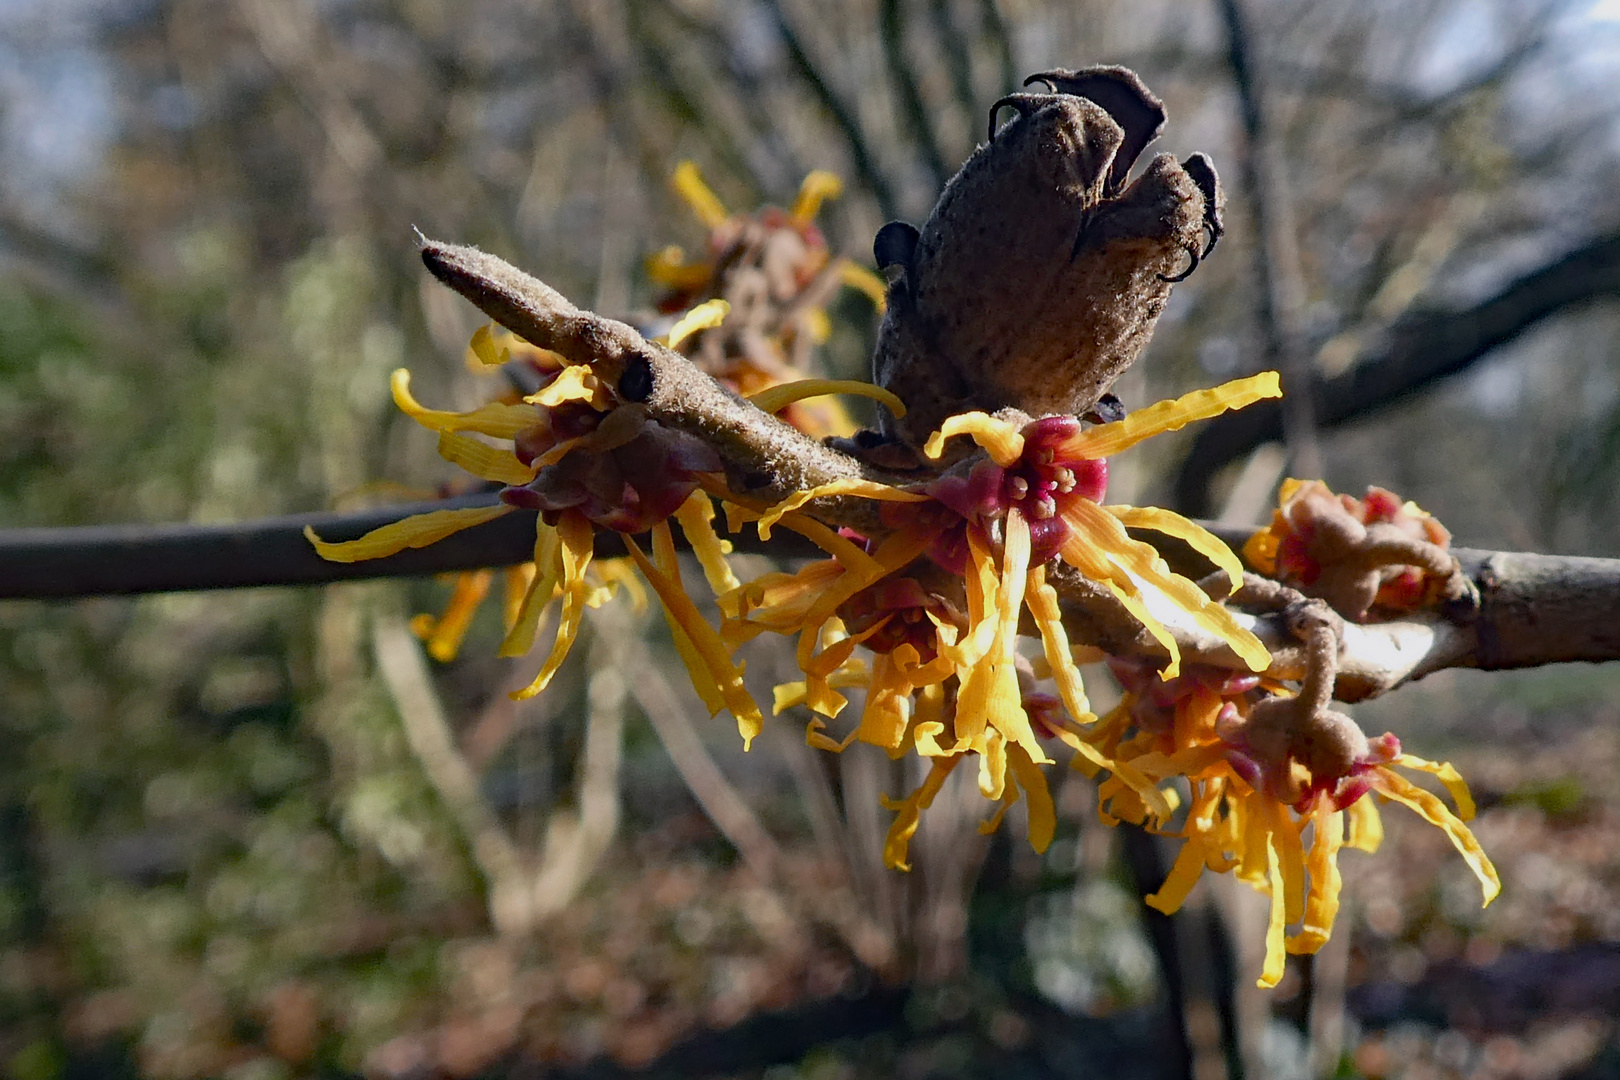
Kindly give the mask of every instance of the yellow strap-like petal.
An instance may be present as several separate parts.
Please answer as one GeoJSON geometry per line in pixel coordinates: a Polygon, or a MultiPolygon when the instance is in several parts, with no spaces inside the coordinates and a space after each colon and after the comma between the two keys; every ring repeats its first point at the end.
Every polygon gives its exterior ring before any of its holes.
{"type": "Polygon", "coordinates": [[[523,656],[531,649],[544,611],[561,587],[563,567],[557,530],[537,518],[533,563],[535,570],[498,654],[503,657],[523,656]]]}
{"type": "Polygon", "coordinates": [[[1018,428],[981,411],[973,411],[949,417],[927,440],[924,447],[925,456],[936,460],[942,457],[946,440],[961,435],[970,436],[991,458],[998,466],[1007,467],[1016,462],[1023,452],[1024,440],[1018,428]]]}
{"type": "Polygon", "coordinates": [[[841,280],[844,285],[859,290],[869,298],[880,313],[886,309],[886,295],[887,287],[882,278],[865,267],[845,259],[840,261],[839,270],[841,280]]]}
{"type": "Polygon", "coordinates": [[[611,403],[611,397],[599,378],[585,365],[571,365],[563,368],[546,386],[524,398],[527,403],[549,407],[555,407],[568,402],[582,401],[599,410],[606,410],[611,403]]]}
{"type": "Polygon", "coordinates": [[[1346,811],[1349,826],[1346,846],[1369,853],[1375,853],[1381,845],[1384,836],[1380,813],[1373,798],[1362,797],[1350,805],[1346,811]]]}
{"type": "Polygon", "coordinates": [[[671,178],[671,184],[676,193],[682,198],[706,227],[712,229],[724,223],[730,216],[720,200],[704,181],[695,163],[687,159],[678,164],[671,178]]]}
{"type": "Polygon", "coordinates": [[[1290,937],[1286,944],[1290,953],[1315,953],[1329,939],[1339,907],[1342,879],[1337,863],[1337,856],[1344,839],[1344,815],[1333,809],[1326,799],[1319,799],[1312,813],[1313,831],[1312,845],[1307,860],[1310,884],[1303,924],[1299,933],[1290,937]]]}
{"type": "Polygon", "coordinates": [[[438,452],[443,459],[484,480],[510,485],[524,485],[533,480],[536,472],[535,466],[523,464],[510,449],[490,446],[471,437],[457,432],[441,431],[439,437],[438,452]]]}
{"type": "Polygon", "coordinates": [[[1029,823],[1029,840],[1036,853],[1044,853],[1052,841],[1055,830],[1055,808],[1044,772],[1020,746],[1009,747],[1008,763],[1019,786],[1026,794],[1029,823]]]}
{"type": "Polygon", "coordinates": [[[477,609],[490,590],[494,571],[482,570],[457,574],[451,596],[442,615],[436,619],[428,617],[420,625],[413,619],[412,627],[424,641],[430,656],[442,663],[455,659],[477,609]]]}
{"type": "Polygon", "coordinates": [[[1282,396],[1277,372],[1263,372],[1254,376],[1229,382],[1217,387],[1195,391],[1173,400],[1162,401],[1130,413],[1125,419],[1096,427],[1080,433],[1065,441],[1057,453],[1059,460],[1104,458],[1120,452],[1153,435],[1177,430],[1189,423],[1209,418],[1229,410],[1241,408],[1261,399],[1282,396]]]}
{"type": "Polygon", "coordinates": [[[1285,918],[1285,889],[1279,854],[1269,839],[1266,846],[1270,895],[1270,914],[1265,941],[1265,956],[1262,973],[1256,983],[1260,989],[1270,989],[1276,986],[1284,972],[1286,963],[1285,918]]]}
{"type": "Polygon", "coordinates": [[[692,291],[706,286],[713,276],[714,268],[710,263],[687,263],[683,249],[677,245],[668,245],[644,259],[644,268],[650,280],[667,287],[684,291],[692,291]]]}
{"type": "Polygon", "coordinates": [[[743,684],[743,673],[730,659],[719,635],[702,617],[691,600],[680,587],[649,561],[631,537],[625,536],[624,540],[629,553],[662,602],[671,619],[689,636],[701,662],[718,686],[725,704],[736,718],[746,751],[763,727],[763,715],[743,684]]]}
{"type": "Polygon", "coordinates": [[[908,857],[909,843],[919,824],[921,811],[929,807],[950,774],[961,760],[961,756],[934,758],[929,774],[920,787],[900,803],[884,800],[886,806],[897,813],[886,838],[884,848],[884,864],[892,869],[906,871],[911,869],[908,857]]]}
{"type": "Polygon", "coordinates": [[[824,200],[837,198],[843,193],[843,183],[840,177],[828,170],[815,170],[805,176],[790,213],[794,221],[801,226],[810,224],[817,215],[824,200]]]}
{"type": "Polygon", "coordinates": [[[390,383],[395,404],[401,411],[426,428],[437,431],[470,431],[496,438],[510,439],[520,432],[536,424],[540,418],[537,411],[530,405],[492,402],[466,413],[427,409],[415,400],[409,391],[410,374],[402,368],[392,372],[390,383]]]}
{"type": "Polygon", "coordinates": [[[666,343],[670,349],[678,349],[688,338],[702,331],[719,327],[730,313],[730,303],[722,299],[711,299],[695,306],[680,317],[668,333],[666,343]]]}
{"type": "Polygon", "coordinates": [[[1151,529],[1182,540],[1228,575],[1233,593],[1242,586],[1243,574],[1242,562],[1221,539],[1198,524],[1171,511],[1155,507],[1134,507],[1122,505],[1106,505],[1105,509],[1121,521],[1125,526],[1151,529]]]}
{"type": "Polygon", "coordinates": [[[768,539],[771,527],[786,514],[817,498],[850,495],[877,501],[913,503],[930,501],[928,496],[874,481],[857,478],[847,478],[830,482],[793,495],[762,513],[755,525],[762,540],[768,539]]]}
{"type": "Polygon", "coordinates": [[[1501,891],[1500,879],[1493,865],[1467,826],[1447,808],[1437,796],[1416,786],[1387,767],[1381,766],[1372,770],[1374,789],[1389,798],[1407,805],[1427,821],[1443,830],[1481,882],[1485,906],[1489,904],[1501,891]]]}
{"type": "Polygon", "coordinates": [[[693,552],[703,570],[710,588],[717,596],[726,595],[741,585],[725,558],[732,548],[730,542],[720,539],[713,525],[715,513],[711,499],[701,491],[694,491],[676,512],[674,516],[691,546],[693,552]]]}
{"type": "Polygon", "coordinates": [[[594,528],[582,514],[567,513],[562,515],[556,527],[562,568],[559,576],[563,594],[563,605],[552,650],[530,686],[509,695],[515,700],[529,699],[544,690],[568,655],[578,635],[589,589],[584,576],[593,556],[594,528]]]}
{"type": "Polygon", "coordinates": [[[1036,567],[1031,571],[1026,603],[1040,631],[1046,658],[1061,698],[1073,719],[1079,724],[1089,724],[1096,720],[1085,692],[1080,673],[1073,659],[1067,632],[1062,623],[1060,606],[1055,590],[1045,581],[1045,567],[1036,567]]]}
{"type": "Polygon", "coordinates": [[[483,366],[499,366],[511,360],[510,349],[497,345],[491,325],[486,323],[476,330],[469,344],[469,351],[478,363],[483,366]]]}
{"type": "Polygon", "coordinates": [[[1166,915],[1174,914],[1181,906],[1205,870],[1206,860],[1204,849],[1197,841],[1189,839],[1183,845],[1169,873],[1157,891],[1145,897],[1144,903],[1166,915]]]}
{"type": "Polygon", "coordinates": [[[904,404],[895,394],[874,384],[860,380],[804,379],[775,385],[749,396],[748,400],[764,412],[775,414],[793,403],[810,398],[835,394],[847,394],[869,398],[886,406],[895,417],[902,417],[907,413],[904,404]]]}
{"type": "Polygon", "coordinates": [[[1472,820],[1476,812],[1475,804],[1465,780],[1449,762],[1434,762],[1404,753],[1395,758],[1394,765],[1431,774],[1441,781],[1457,805],[1457,816],[1464,822],[1472,820]]]}
{"type": "Polygon", "coordinates": [[[310,526],[305,527],[304,534],[322,558],[329,561],[349,563],[389,556],[410,548],[419,548],[431,545],[457,532],[479,525],[510,512],[512,507],[497,502],[491,506],[440,510],[414,515],[378,528],[355,540],[334,543],[321,540],[310,526]]]}

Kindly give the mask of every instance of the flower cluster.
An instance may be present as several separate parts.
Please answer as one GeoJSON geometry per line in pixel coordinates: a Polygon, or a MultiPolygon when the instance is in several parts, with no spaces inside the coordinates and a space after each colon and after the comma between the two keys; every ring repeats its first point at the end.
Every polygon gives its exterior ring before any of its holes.
{"type": "MultiPolygon", "coordinates": [[[[1271,657],[1256,638],[1192,582],[1169,571],[1156,549],[1127,535],[1127,525],[1155,529],[1185,540],[1240,581],[1241,565],[1216,537],[1168,510],[1104,504],[1108,457],[1154,434],[1278,393],[1276,374],[1268,373],[1143,409],[1124,420],[1087,429],[1075,417],[1050,417],[1019,425],[978,412],[953,417],[924,447],[926,456],[940,461],[950,439],[966,435],[985,453],[966,457],[936,479],[901,489],[864,481],[842,481],[800,493],[758,519],[762,535],[778,514],[836,494],[881,500],[890,534],[878,541],[847,537],[826,546],[831,557],[792,574],[769,575],[721,597],[728,640],[740,641],[764,631],[799,634],[797,658],[804,682],[777,688],[777,710],[801,703],[819,715],[809,726],[811,744],[838,751],[857,740],[882,746],[896,757],[912,749],[931,762],[929,775],[916,791],[891,807],[898,812],[884,852],[889,865],[904,868],[919,816],[952,771],[969,756],[976,758],[980,792],[1001,805],[989,828],[1022,793],[1028,797],[1031,842],[1044,851],[1053,830],[1052,806],[1040,765],[1052,762],[1039,737],[1044,734],[1086,757],[1092,767],[1112,766],[1081,736],[1092,715],[1048,567],[1067,568],[1104,587],[1168,653],[1167,677],[1174,677],[1181,661],[1172,626],[1193,624],[1222,639],[1255,671],[1265,670],[1271,657]],[[1069,716],[1041,702],[1034,720],[1026,703],[1034,671],[1019,652],[1020,622],[1026,612],[1040,634],[1043,663],[1069,716]],[[838,717],[848,701],[837,690],[854,685],[867,690],[861,719],[840,742],[824,734],[825,720],[838,717]],[[870,670],[852,653],[858,644],[874,655],[870,670]]],[[[1157,792],[1144,784],[1141,797],[1162,804],[1157,792]]]]}
{"type": "Polygon", "coordinates": [[[1405,754],[1393,733],[1369,740],[1350,718],[1334,711],[1297,709],[1298,698],[1266,679],[1198,665],[1167,682],[1140,661],[1114,660],[1111,664],[1126,692],[1122,702],[1087,735],[1100,754],[1117,762],[1116,773],[1099,784],[1099,809],[1105,820],[1134,822],[1185,841],[1165,884],[1146,902],[1167,914],[1179,908],[1205,869],[1231,873],[1270,897],[1271,910],[1260,986],[1274,986],[1282,975],[1286,953],[1313,953],[1329,938],[1339,905],[1342,880],[1336,858],[1343,847],[1375,852],[1382,839],[1381,817],[1369,793],[1405,805],[1445,832],[1481,881],[1486,904],[1501,890],[1496,871],[1465,824],[1475,811],[1468,789],[1453,767],[1405,754]],[[1153,786],[1182,777],[1190,794],[1178,826],[1170,826],[1170,806],[1154,807],[1141,798],[1142,778],[1153,786]],[[1457,811],[1395,771],[1397,767],[1436,776],[1456,801],[1457,811]]]}
{"type": "MultiPolygon", "coordinates": [[[[883,280],[847,258],[833,257],[815,219],[824,201],[841,195],[843,184],[836,175],[819,169],[806,176],[791,209],[767,206],[750,213],[731,213],[707,185],[693,162],[686,161],[675,169],[671,185],[708,231],[704,254],[692,261],[679,246],[667,246],[646,260],[647,276],[666,289],[657,306],[671,317],[718,300],[728,305],[724,322],[686,338],[677,348],[708,374],[746,397],[808,377],[813,366],[811,348],[826,341],[832,327],[825,307],[840,285],[861,291],[881,313],[885,301],[883,280]]],[[[853,434],[855,425],[836,399],[826,397],[786,405],[782,419],[815,436],[853,434]]]]}
{"type": "MultiPolygon", "coordinates": [[[[949,417],[922,447],[923,479],[842,478],[771,501],[732,489],[717,446],[621,395],[592,368],[489,328],[475,334],[469,354],[481,368],[521,366],[529,389],[462,413],[426,408],[412,396],[406,371],[392,376],[397,407],[437,435],[441,457],[502,490],[493,506],[422,513],[342,544],[309,537],[323,557],[346,562],[385,556],[522,509],[536,514],[533,564],[507,571],[505,656],[527,654],[550,607],[560,607],[550,651],[520,698],[541,692],[564,663],[588,609],[621,592],[658,597],[676,649],[710,713],[731,712],[747,747],[764,728],[763,712],[745,686],[738,650],[762,633],[793,636],[800,678],[775,687],[774,710],[807,709],[809,744],[839,753],[858,741],[928,764],[919,787],[886,803],[895,815],[883,850],[887,865],[905,870],[920,818],[954,771],[968,762],[993,810],[982,826],[988,832],[1022,799],[1032,846],[1045,850],[1057,823],[1044,769],[1059,753],[1098,782],[1099,813],[1184,839],[1183,851],[1152,905],[1174,911],[1205,869],[1232,872],[1272,897],[1264,986],[1277,982],[1287,951],[1311,952],[1327,940],[1338,904],[1340,847],[1376,848],[1380,824],[1369,794],[1403,803],[1446,832],[1494,897],[1497,876],[1464,823],[1473,806],[1452,767],[1403,754],[1393,734],[1369,740],[1349,717],[1326,708],[1333,677],[1307,679],[1298,692],[1266,676],[1273,658],[1226,599],[1244,583],[1244,564],[1210,531],[1165,509],[1107,503],[1108,459],[1153,436],[1281,393],[1271,371],[1138,409],[1119,421],[1089,425],[1077,417],[970,412],[949,417]],[[734,535],[750,524],[764,542],[780,527],[810,539],[827,557],[740,581],[715,523],[718,502],[734,535]],[[1113,659],[1125,700],[1101,720],[1093,713],[1079,665],[1105,658],[1101,644],[1155,659],[1113,659]],[[1219,569],[1230,589],[1183,578],[1129,529],[1156,531],[1183,542],[1219,569]],[[1062,595],[1108,597],[1132,644],[1077,635],[1062,595]],[[702,614],[676,552],[677,527],[700,568],[721,617],[716,625],[702,614]],[[1215,642],[1237,660],[1236,671],[1183,662],[1182,641],[1215,642]],[[1458,812],[1395,770],[1431,773],[1451,792],[1458,812]],[[599,532],[618,534],[628,558],[596,559],[599,532]],[[859,717],[844,716],[858,689],[859,717]]],[[[809,323],[757,337],[779,351],[767,355],[748,345],[758,328],[729,334],[749,276],[781,274],[802,299],[830,270],[810,217],[827,184],[809,181],[794,212],[727,216],[693,170],[682,168],[676,183],[712,229],[711,259],[693,265],[666,251],[655,265],[683,310],[662,343],[698,361],[716,341],[727,366],[716,374],[809,433],[828,430],[799,404],[835,392],[861,392],[903,416],[904,404],[869,384],[788,378],[787,347],[809,323]]],[[[1320,485],[1289,481],[1275,522],[1245,546],[1251,566],[1324,597],[1351,616],[1430,603],[1452,568],[1443,528],[1416,508],[1374,488],[1363,501],[1339,498],[1320,485]]],[[[462,576],[448,612],[419,626],[435,656],[452,655],[493,574],[462,576]]]]}
{"type": "MultiPolygon", "coordinates": [[[[672,187],[708,230],[705,258],[689,262],[681,248],[669,245],[647,259],[647,274],[666,290],[657,306],[669,319],[660,341],[692,358],[713,377],[812,436],[850,435],[856,426],[832,393],[840,390],[879,396],[871,386],[809,379],[808,346],[826,339],[830,328],[824,305],[839,284],[860,290],[881,310],[884,285],[872,272],[844,258],[833,259],[815,219],[823,202],[842,193],[839,177],[819,169],[806,176],[790,211],[768,206],[752,213],[729,213],[691,162],[682,162],[672,175],[672,187]]],[[[511,505],[543,511],[554,525],[564,504],[575,507],[596,525],[625,532],[642,532],[669,515],[694,490],[689,477],[719,466],[705,444],[664,431],[652,436],[627,412],[601,433],[607,398],[599,389],[587,400],[547,400],[507,390],[496,405],[541,405],[543,414],[517,437],[513,448],[520,466],[539,465],[525,492],[510,489],[501,496],[511,505]],[[571,450],[584,435],[594,435],[595,454],[566,457],[571,450]],[[559,469],[541,459],[555,451],[559,469]]],[[[468,367],[476,373],[520,369],[519,381],[545,389],[565,371],[562,358],[496,326],[477,330],[467,351],[468,367]]],[[[436,660],[454,660],[476,613],[494,585],[492,571],[452,574],[451,596],[441,615],[420,614],[410,624],[436,660]]],[[[533,563],[503,569],[503,619],[509,634],[516,626],[537,575],[533,563]]],[[[628,558],[599,560],[591,578],[629,586],[639,607],[646,603],[628,558]]],[[[520,467],[487,479],[522,483],[520,467]]],[[[471,441],[461,437],[442,449],[467,453],[471,441]]],[[[504,427],[484,434],[507,437],[504,427]]]]}
{"type": "Polygon", "coordinates": [[[1343,615],[1364,621],[1375,608],[1389,612],[1411,611],[1434,604],[1443,594],[1456,568],[1447,551],[1451,534],[1427,512],[1384,489],[1370,486],[1362,499],[1332,492],[1323,482],[1288,479],[1282,486],[1279,506],[1269,527],[1256,533],[1245,546],[1243,555],[1259,572],[1326,600],[1343,615]]]}

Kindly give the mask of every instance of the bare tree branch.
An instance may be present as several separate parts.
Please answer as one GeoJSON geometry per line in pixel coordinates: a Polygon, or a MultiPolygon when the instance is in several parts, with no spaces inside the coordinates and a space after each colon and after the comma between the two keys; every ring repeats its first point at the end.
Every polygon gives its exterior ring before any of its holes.
{"type": "Polygon", "coordinates": [[[1261,367],[1279,370],[1286,393],[1279,412],[1293,469],[1303,476],[1321,473],[1316,437],[1315,409],[1310,394],[1297,392],[1311,383],[1312,371],[1301,338],[1300,320],[1303,307],[1303,284],[1292,196],[1282,157],[1273,134],[1254,39],[1244,0],[1219,0],[1228,35],[1228,57],[1246,137],[1241,154],[1243,190],[1248,194],[1257,234],[1255,267],[1259,281],[1256,309],[1265,343],[1265,354],[1261,367]]]}
{"type": "MultiPolygon", "coordinates": [[[[1620,234],[1613,234],[1594,241],[1512,282],[1497,294],[1469,308],[1438,312],[1415,312],[1395,325],[1382,351],[1364,357],[1342,376],[1316,382],[1310,389],[1319,423],[1328,428],[1365,416],[1463,370],[1545,318],[1601,298],[1620,295],[1620,234]]],[[[1175,504],[1192,514],[1208,512],[1208,480],[1223,466],[1259,444],[1279,438],[1284,430],[1281,408],[1271,400],[1215,419],[1200,430],[1176,479],[1175,504]]]]}

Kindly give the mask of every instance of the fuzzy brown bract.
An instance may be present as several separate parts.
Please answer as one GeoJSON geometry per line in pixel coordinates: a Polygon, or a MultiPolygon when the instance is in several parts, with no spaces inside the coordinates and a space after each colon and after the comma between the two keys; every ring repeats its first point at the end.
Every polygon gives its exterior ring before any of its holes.
{"type": "Polygon", "coordinates": [[[950,415],[976,409],[992,412],[1009,406],[1032,416],[1087,413],[1143,349],[1176,281],[1196,265],[1220,233],[1220,191],[1213,167],[1201,153],[1183,163],[1159,154],[1135,182],[1126,183],[1132,165],[1163,124],[1163,106],[1134,73],[1119,67],[1038,73],[1025,82],[1045,82],[1050,92],[1024,92],[1003,97],[991,110],[992,134],[948,184],[921,231],[899,221],[883,227],[874,246],[878,262],[890,276],[889,303],[874,357],[874,381],[897,394],[911,409],[903,420],[884,416],[883,433],[914,447],[950,415]],[[1018,114],[998,130],[993,125],[1003,108],[1018,114]]]}

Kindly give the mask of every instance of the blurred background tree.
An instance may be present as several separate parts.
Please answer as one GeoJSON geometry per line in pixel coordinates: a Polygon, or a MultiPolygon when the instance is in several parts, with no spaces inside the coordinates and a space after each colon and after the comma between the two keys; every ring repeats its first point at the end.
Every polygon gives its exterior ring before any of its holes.
{"type": "MultiPolygon", "coordinates": [[[[1258,0],[1245,4],[1016,0],[487,0],[451,7],[409,0],[13,0],[0,6],[0,524],[236,520],[435,491],[449,471],[387,401],[386,373],[408,363],[421,398],[467,408],[489,392],[460,362],[476,316],[422,273],[409,229],[485,246],[604,314],[639,315],[656,300],[644,256],[705,237],[666,182],[677,161],[693,158],[731,209],[789,203],[805,172],[827,167],[849,187],[821,216],[833,250],[863,260],[884,219],[920,220],[984,128],[987,105],[1034,71],[1102,62],[1135,67],[1170,107],[1164,150],[1209,152],[1229,180],[1228,238],[1178,294],[1120,396],[1137,404],[1258,368],[1280,329],[1302,372],[1322,381],[1313,430],[1327,481],[1343,491],[1376,481],[1418,500],[1469,545],[1620,556],[1614,488],[1620,464],[1619,8],[1554,0],[1258,0]],[[1250,100],[1262,101],[1273,168],[1248,183],[1250,100]],[[1282,308],[1265,315],[1261,260],[1287,270],[1282,308]],[[1256,235],[1257,195],[1293,254],[1256,235]]],[[[1478,829],[1511,891],[1483,916],[1457,900],[1463,868],[1434,869],[1436,838],[1392,824],[1388,851],[1351,872],[1348,950],[1262,1000],[1227,1001],[1244,931],[1205,933],[1232,898],[1214,894],[1179,927],[1145,922],[1112,832],[1095,827],[1080,777],[1061,791],[1062,833],[1046,857],[976,837],[974,801],[935,810],[912,877],[881,871],[878,795],[901,782],[880,760],[813,756],[786,722],[744,759],[726,725],[698,728],[666,643],[605,620],[545,704],[506,701],[527,668],[492,659],[496,620],[479,621],[459,661],[431,668],[399,633],[404,613],[441,607],[445,586],[426,581],[0,607],[0,1063],[26,1079],[115,1070],[156,1076],[451,1075],[557,1067],[790,1076],[1057,1074],[1086,1067],[1134,1076],[1335,1069],[1346,1015],[1345,1066],[1375,1075],[1614,1075],[1620,1002],[1620,747],[1615,674],[1600,669],[1435,677],[1363,712],[1468,772],[1486,808],[1478,829]],[[517,930],[502,922],[499,890],[516,875],[550,900],[517,930]]],[[[1115,490],[1255,521],[1286,466],[1274,432],[1225,429],[1136,456],[1115,490]]],[[[822,363],[841,375],[863,375],[876,316],[853,292],[838,300],[822,363]]]]}

